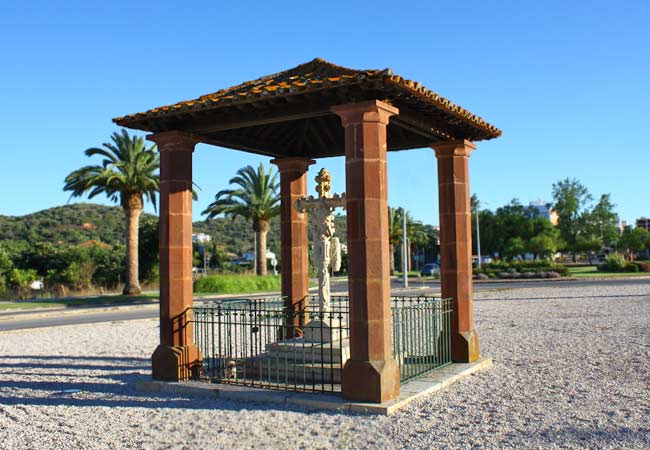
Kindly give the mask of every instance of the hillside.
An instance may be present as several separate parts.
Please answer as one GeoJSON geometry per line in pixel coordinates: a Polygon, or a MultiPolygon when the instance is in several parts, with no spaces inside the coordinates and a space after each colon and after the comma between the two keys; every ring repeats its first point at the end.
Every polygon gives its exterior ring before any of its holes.
{"type": "MultiPolygon", "coordinates": [[[[94,239],[110,244],[123,243],[125,230],[124,213],[120,207],[85,203],[79,203],[55,207],[23,216],[0,216],[0,240],[20,240],[32,242],[47,241],[55,243],[78,244],[94,239]]],[[[254,236],[251,224],[243,219],[218,218],[210,221],[198,221],[193,223],[193,232],[209,234],[216,245],[228,252],[239,254],[252,249],[254,236]]],[[[279,233],[279,218],[272,219],[267,241],[268,249],[276,253],[280,252],[279,233]]],[[[336,216],[336,235],[345,242],[346,228],[345,216],[336,216]]],[[[157,219],[152,215],[143,213],[143,219],[157,219]]]]}
{"type": "Polygon", "coordinates": [[[22,240],[31,242],[46,241],[55,243],[78,244],[93,239],[99,240],[111,244],[118,242],[123,242],[125,231],[124,214],[121,208],[116,206],[113,207],[95,204],[78,203],[51,208],[23,216],[0,216],[0,240],[22,240]]]}

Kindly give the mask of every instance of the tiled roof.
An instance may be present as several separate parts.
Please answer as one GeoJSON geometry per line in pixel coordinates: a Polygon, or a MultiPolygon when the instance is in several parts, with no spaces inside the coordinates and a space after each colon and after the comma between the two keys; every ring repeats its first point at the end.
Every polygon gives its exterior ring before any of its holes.
{"type": "Polygon", "coordinates": [[[292,69],[250,81],[194,99],[156,108],[143,112],[112,119],[117,125],[128,126],[133,122],[161,117],[167,117],[189,112],[210,110],[239,104],[250,103],[273,97],[289,96],[346,86],[370,84],[380,82],[385,90],[396,89],[417,98],[421,106],[428,105],[442,112],[455,116],[463,122],[481,129],[487,139],[501,136],[501,131],[478,116],[466,110],[418,83],[393,74],[392,69],[376,70],[356,70],[336,65],[319,58],[317,58],[292,69]]]}

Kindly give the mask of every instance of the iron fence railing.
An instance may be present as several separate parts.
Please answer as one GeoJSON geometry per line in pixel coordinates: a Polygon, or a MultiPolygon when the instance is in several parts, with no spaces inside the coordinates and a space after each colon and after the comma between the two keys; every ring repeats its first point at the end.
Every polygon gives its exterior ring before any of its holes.
{"type": "Polygon", "coordinates": [[[393,354],[400,367],[400,381],[405,382],[426,374],[451,362],[450,330],[451,314],[451,299],[443,299],[426,296],[391,297],[392,323],[393,354]]]}
{"type": "Polygon", "coordinates": [[[317,312],[308,307],[299,306],[293,311],[286,311],[280,298],[218,303],[208,306],[193,307],[193,317],[195,341],[203,355],[203,369],[201,377],[215,382],[247,385],[264,388],[304,391],[320,391],[333,392],[340,391],[342,367],[349,357],[348,328],[348,310],[336,309],[326,313],[317,312]]]}
{"type": "MultiPolygon", "coordinates": [[[[343,367],[349,356],[349,300],[347,296],[334,296],[331,300],[330,312],[318,313],[317,299],[311,297],[307,305],[299,304],[292,310],[286,311],[282,297],[274,297],[220,302],[204,306],[193,306],[191,318],[194,329],[195,341],[203,355],[202,379],[218,382],[288,390],[339,392],[343,367]]],[[[411,297],[391,297],[393,354],[400,367],[400,381],[405,382],[450,363],[450,300],[427,296],[411,297]]]]}

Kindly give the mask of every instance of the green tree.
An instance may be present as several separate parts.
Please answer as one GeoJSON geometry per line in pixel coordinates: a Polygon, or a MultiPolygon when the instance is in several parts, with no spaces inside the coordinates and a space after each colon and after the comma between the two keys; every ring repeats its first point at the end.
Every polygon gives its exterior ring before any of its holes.
{"type": "Polygon", "coordinates": [[[509,239],[506,244],[503,250],[503,256],[508,259],[512,260],[521,255],[525,252],[526,248],[524,240],[520,237],[514,237],[509,239]]]}
{"type": "MultiPolygon", "coordinates": [[[[389,207],[389,246],[391,273],[395,271],[395,254],[398,254],[400,263],[402,262],[403,228],[403,208],[395,208],[389,207]]],[[[414,257],[417,250],[428,246],[429,234],[425,226],[419,221],[414,220],[410,213],[406,212],[406,230],[410,254],[414,257]]]]}
{"type": "Polygon", "coordinates": [[[20,297],[25,299],[29,293],[29,288],[31,283],[37,279],[37,272],[33,269],[20,269],[15,267],[10,269],[8,275],[8,284],[12,287],[17,290],[20,297]]]}
{"type": "Polygon", "coordinates": [[[593,236],[600,239],[603,245],[615,246],[619,236],[618,224],[619,220],[618,216],[614,210],[616,205],[611,201],[610,194],[603,194],[588,215],[587,219],[588,223],[587,228],[587,232],[593,236]]]}
{"type": "Polygon", "coordinates": [[[267,275],[266,248],[266,239],[270,226],[270,221],[272,217],[279,215],[280,209],[279,186],[277,173],[273,174],[272,167],[267,172],[262,162],[256,170],[250,165],[238,170],[236,176],[229,180],[229,184],[239,186],[235,189],[222,190],[216,194],[215,199],[202,213],[209,219],[221,214],[230,217],[240,216],[252,222],[253,229],[256,234],[257,240],[256,256],[257,262],[256,275],[267,275]]]}
{"type": "Polygon", "coordinates": [[[590,265],[592,263],[592,258],[594,253],[602,250],[604,245],[602,240],[598,237],[592,234],[585,234],[578,237],[575,247],[577,251],[586,253],[588,257],[590,265]]]}
{"type": "Polygon", "coordinates": [[[155,145],[147,148],[142,137],[130,136],[125,129],[120,133],[112,133],[112,143],[104,143],[102,148],[90,148],[85,151],[86,156],[91,157],[96,155],[103,158],[101,165],[89,165],[71,172],[65,179],[64,191],[72,191],[72,197],[88,194],[88,199],[100,194],[106,194],[111,201],[118,202],[124,210],[127,224],[126,241],[126,281],[123,294],[134,295],[141,293],[139,281],[138,248],[139,221],[145,197],[156,207],[156,194],[159,190],[159,176],[157,172],[160,166],[159,157],[155,150],[155,145]]]}
{"type": "Polygon", "coordinates": [[[572,253],[574,262],[576,261],[576,254],[579,250],[578,245],[578,238],[580,234],[585,232],[585,225],[588,221],[589,212],[588,207],[592,197],[587,188],[581,184],[578,180],[566,178],[553,184],[553,189],[552,193],[554,201],[553,208],[557,211],[559,219],[558,226],[561,237],[566,244],[566,249],[572,253]]]}
{"type": "Polygon", "coordinates": [[[159,275],[159,221],[154,217],[146,217],[142,222],[139,232],[139,261],[140,275],[143,280],[152,281],[158,279],[159,275]]]}
{"type": "Polygon", "coordinates": [[[644,250],[650,245],[650,233],[645,228],[639,227],[636,228],[626,227],[623,231],[618,242],[618,246],[619,250],[623,250],[627,258],[633,262],[635,254],[644,250]]]}
{"type": "Polygon", "coordinates": [[[557,249],[557,241],[552,235],[548,234],[540,234],[532,237],[528,242],[526,248],[528,252],[533,254],[534,258],[540,257],[544,259],[552,257],[552,255],[556,253],[557,249]]]}
{"type": "Polygon", "coordinates": [[[397,246],[401,243],[402,237],[402,226],[401,211],[399,208],[395,208],[388,206],[389,218],[388,225],[389,237],[390,272],[392,276],[395,270],[395,255],[397,246]]]}
{"type": "Polygon", "coordinates": [[[4,293],[5,291],[9,273],[13,267],[13,262],[8,251],[3,244],[0,244],[0,294],[4,293]]]}

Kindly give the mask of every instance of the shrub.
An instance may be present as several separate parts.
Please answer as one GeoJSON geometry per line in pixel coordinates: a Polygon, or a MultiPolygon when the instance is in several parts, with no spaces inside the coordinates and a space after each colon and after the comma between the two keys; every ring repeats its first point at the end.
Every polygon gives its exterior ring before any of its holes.
{"type": "Polygon", "coordinates": [[[228,294],[247,293],[267,291],[278,291],[281,287],[281,276],[232,275],[212,275],[199,278],[194,282],[194,293],[228,294]]]}
{"type": "Polygon", "coordinates": [[[483,273],[492,278],[498,277],[507,279],[514,278],[544,278],[544,273],[549,272],[555,272],[561,275],[567,275],[568,270],[564,265],[547,260],[517,261],[508,262],[501,260],[482,265],[481,269],[475,268],[475,273],[483,273]]]}
{"type": "Polygon", "coordinates": [[[619,253],[608,254],[604,263],[598,266],[598,270],[604,272],[639,272],[639,266],[634,263],[630,263],[626,262],[623,256],[619,253]]]}
{"type": "Polygon", "coordinates": [[[633,264],[637,266],[640,272],[650,272],[650,262],[648,261],[635,261],[633,264]]]}

